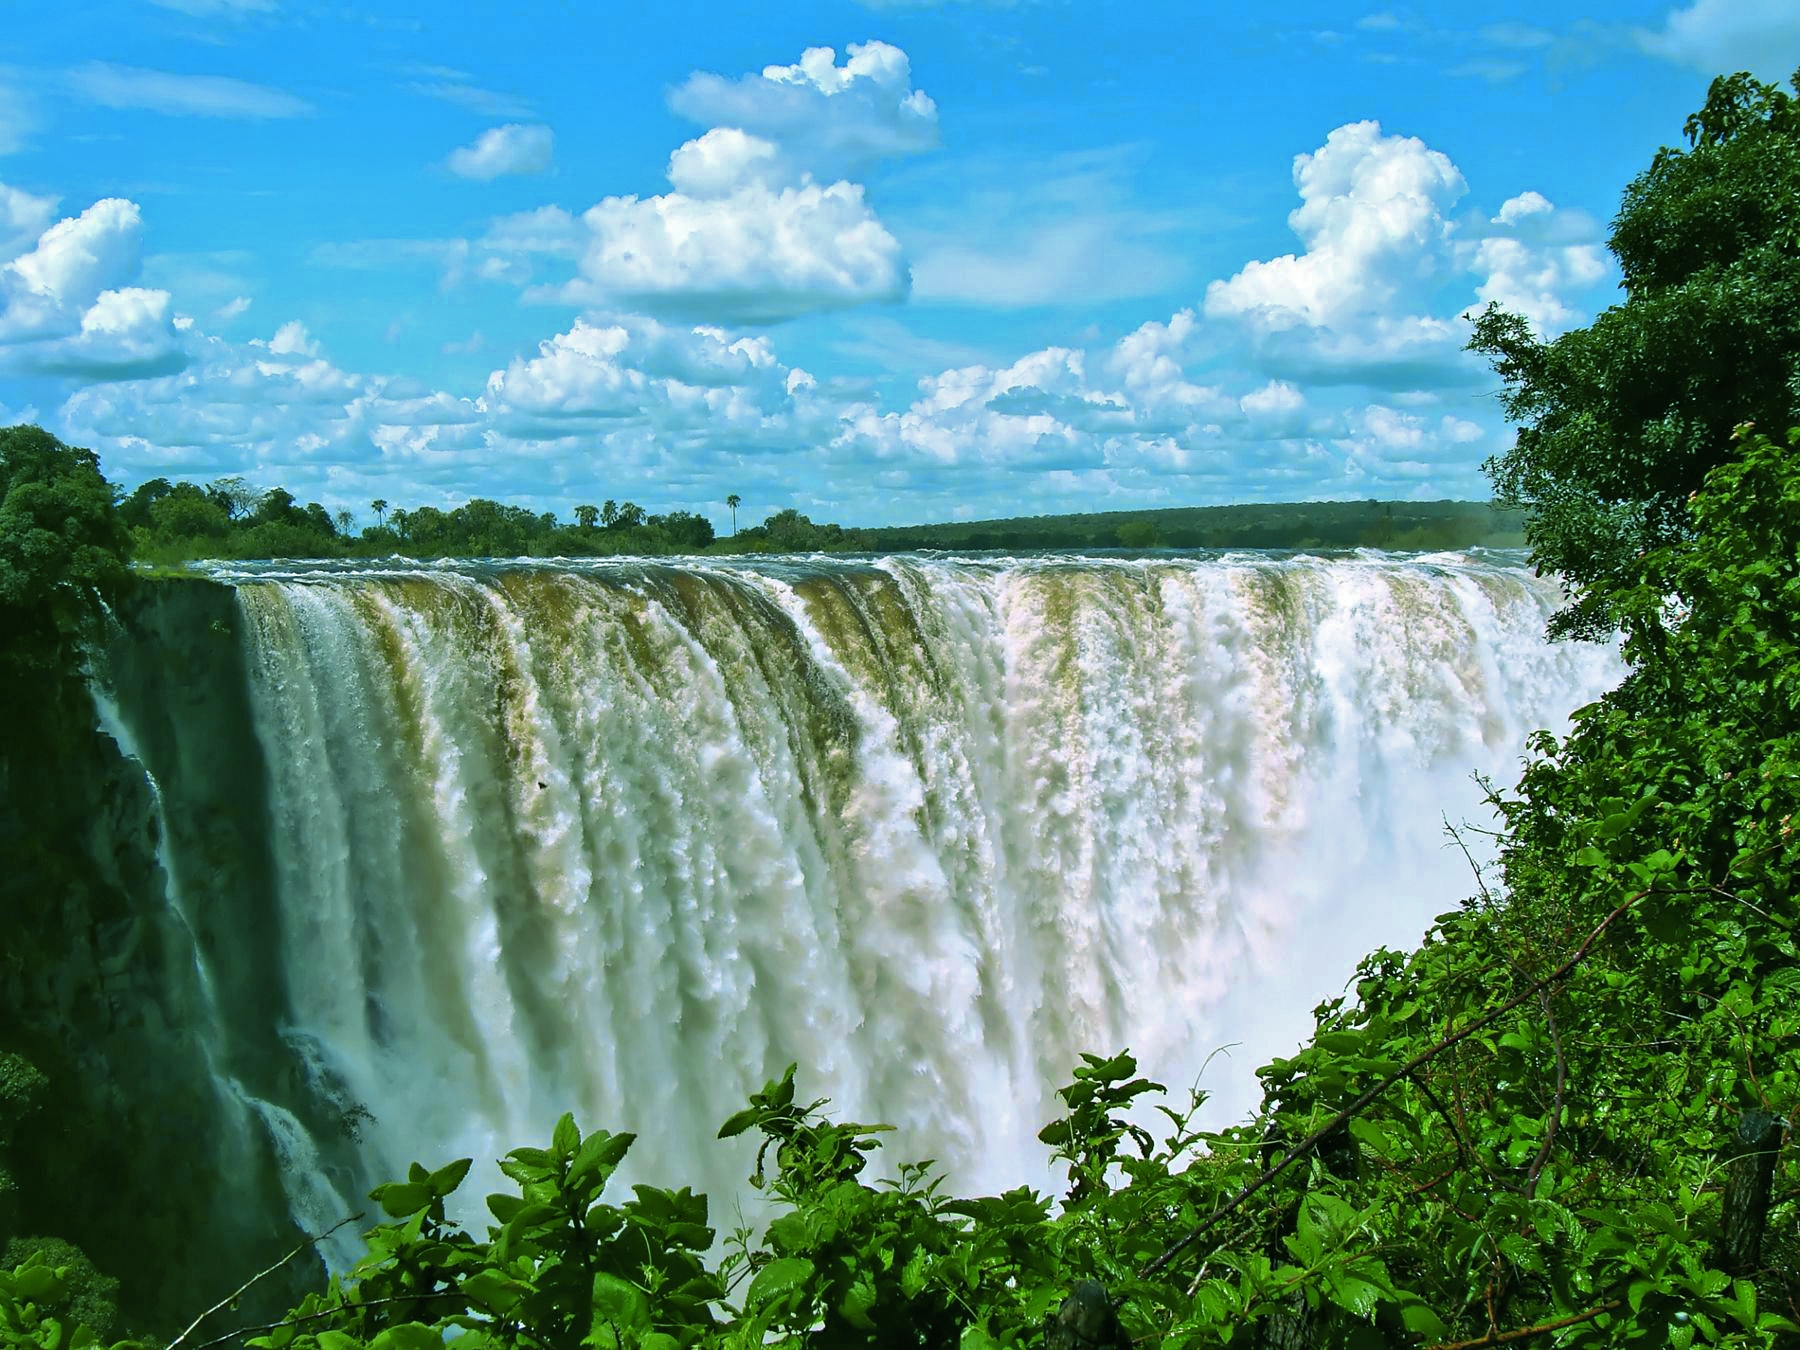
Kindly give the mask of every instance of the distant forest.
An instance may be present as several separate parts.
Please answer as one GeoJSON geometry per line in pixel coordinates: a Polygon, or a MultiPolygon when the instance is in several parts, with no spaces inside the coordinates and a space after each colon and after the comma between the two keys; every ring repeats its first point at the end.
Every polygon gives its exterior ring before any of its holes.
{"type": "Polygon", "coordinates": [[[975,550],[1226,548],[1306,549],[1372,547],[1413,551],[1474,547],[1524,547],[1524,512],[1487,503],[1462,501],[1392,502],[1370,501],[1283,503],[1051,515],[857,531],[874,552],[920,549],[975,550]]]}
{"type": "Polygon", "coordinates": [[[202,559],[375,557],[680,555],[761,552],[839,552],[1240,548],[1295,549],[1373,547],[1404,550],[1524,546],[1524,513],[1474,501],[1288,503],[1061,515],[867,529],[817,522],[789,507],[722,539],[705,517],[686,510],[654,514],[629,501],[574,506],[571,521],[481,498],[454,508],[391,509],[384,499],[370,503],[377,521],[361,527],[347,510],[334,514],[318,503],[301,504],[282,487],[259,492],[237,477],[202,485],[159,478],[141,485],[119,503],[138,561],[164,567],[202,559]]]}

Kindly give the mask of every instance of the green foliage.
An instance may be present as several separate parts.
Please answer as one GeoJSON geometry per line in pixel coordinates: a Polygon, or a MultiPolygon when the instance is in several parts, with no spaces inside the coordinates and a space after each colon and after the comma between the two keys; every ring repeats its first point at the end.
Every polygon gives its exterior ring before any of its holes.
{"type": "Polygon", "coordinates": [[[95,1297],[96,1283],[83,1268],[86,1261],[66,1244],[48,1244],[16,1260],[14,1248],[8,1249],[4,1266],[0,1266],[0,1346],[37,1350],[86,1350],[100,1343],[94,1325],[83,1320],[84,1315],[111,1319],[105,1299],[95,1297]],[[53,1258],[72,1255],[73,1261],[52,1265],[53,1258]]]}
{"type": "Polygon", "coordinates": [[[0,429],[0,673],[49,672],[68,666],[77,632],[94,616],[96,597],[124,582],[129,545],[113,502],[113,494],[91,451],[69,447],[35,426],[0,429]]]}
{"type": "MultiPolygon", "coordinates": [[[[119,1280],[101,1273],[81,1250],[60,1238],[13,1238],[0,1253],[0,1281],[11,1271],[16,1279],[22,1268],[35,1267],[52,1271],[56,1282],[52,1288],[41,1276],[32,1277],[54,1293],[54,1301],[71,1335],[76,1327],[85,1327],[97,1341],[104,1341],[116,1322],[119,1280]]],[[[0,1311],[0,1326],[7,1315],[0,1311]]],[[[6,1295],[0,1292],[0,1307],[6,1295]]]]}
{"type": "Polygon", "coordinates": [[[1555,632],[1589,637],[1611,631],[1618,619],[1606,597],[1633,579],[1642,553],[1687,538],[1693,527],[1685,500],[1723,457],[1732,427],[1747,421],[1778,431],[1800,420],[1800,227],[1793,204],[1800,199],[1800,100],[1742,74],[1714,80],[1705,107],[1688,121],[1686,149],[1665,148],[1627,189],[1610,238],[1627,297],[1588,326],[1544,343],[1524,320],[1492,306],[1478,319],[1470,348],[1488,354],[1506,384],[1505,407],[1521,427],[1514,448],[1489,463],[1498,499],[1532,511],[1527,537],[1541,566],[1570,580],[1575,602],[1557,618],[1555,632]]]}

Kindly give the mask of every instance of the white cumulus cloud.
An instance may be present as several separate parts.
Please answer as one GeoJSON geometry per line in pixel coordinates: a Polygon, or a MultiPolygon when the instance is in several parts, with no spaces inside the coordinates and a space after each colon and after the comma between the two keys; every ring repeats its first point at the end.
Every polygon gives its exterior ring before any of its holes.
{"type": "Polygon", "coordinates": [[[699,124],[734,128],[777,145],[802,170],[824,179],[857,173],[879,159],[931,149],[938,142],[937,106],[924,91],[912,88],[909,58],[903,50],[881,41],[850,45],[841,66],[832,47],[808,48],[796,64],[767,66],[760,74],[734,79],[697,72],[669,96],[674,111],[699,124]]]}
{"type": "Polygon", "coordinates": [[[778,171],[779,151],[773,143],[733,127],[717,127],[679,147],[671,156],[667,177],[678,192],[697,198],[723,197],[746,184],[767,182],[778,171]]]}
{"type": "Polygon", "coordinates": [[[550,128],[540,125],[506,124],[486,131],[471,144],[454,150],[447,159],[449,170],[461,177],[484,181],[507,175],[526,175],[546,172],[552,166],[554,137],[550,128]]]}
{"type": "Polygon", "coordinates": [[[1364,121],[1337,128],[1318,151],[1296,157],[1293,174],[1303,204],[1289,215],[1289,224],[1306,245],[1306,252],[1250,263],[1232,278],[1210,284],[1205,301],[1208,315],[1242,315],[1267,328],[1330,327],[1356,315],[1387,311],[1405,288],[1427,277],[1448,256],[1450,228],[1445,213],[1467,190],[1463,177],[1449,158],[1415,138],[1385,135],[1377,122],[1364,121]]]}
{"type": "Polygon", "coordinates": [[[861,184],[841,175],[882,156],[926,148],[936,140],[936,105],[912,87],[906,53],[885,43],[852,46],[842,66],[830,48],[810,48],[797,63],[735,80],[699,73],[670,95],[673,106],[686,117],[717,123],[670,154],[666,194],[609,196],[576,217],[553,206],[499,221],[479,243],[475,276],[525,285],[527,299],[643,313],[667,319],[762,325],[834,308],[903,299],[910,291],[910,274],[899,242],[879,219],[861,184]],[[576,275],[562,280],[535,280],[532,255],[574,260],[576,275]]]}
{"type": "Polygon", "coordinates": [[[826,188],[813,183],[777,189],[750,183],[722,197],[695,198],[678,192],[647,198],[607,198],[582,216],[590,234],[579,262],[579,278],[550,293],[563,301],[741,323],[769,323],[820,310],[904,297],[908,283],[899,244],[868,207],[860,185],[841,181],[826,188]]]}
{"type": "Polygon", "coordinates": [[[1528,319],[1541,335],[1555,335],[1584,317],[1569,299],[1601,282],[1609,272],[1603,248],[1591,239],[1598,227],[1579,213],[1561,212],[1540,193],[1529,191],[1506,201],[1490,223],[1498,231],[1474,243],[1469,268],[1484,277],[1477,293],[1481,306],[1493,302],[1528,319]]]}
{"type": "Polygon", "coordinates": [[[1596,222],[1579,212],[1561,210],[1537,191],[1524,191],[1507,200],[1490,220],[1451,213],[1468,188],[1452,160],[1415,138],[1387,134],[1373,121],[1336,128],[1317,151],[1296,157],[1293,176],[1302,204],[1288,218],[1305,251],[1250,263],[1231,277],[1209,284],[1203,309],[1208,319],[1245,344],[1251,364],[1283,379],[1317,382],[1370,382],[1398,390],[1485,382],[1486,369],[1466,352],[1467,312],[1492,301],[1527,317],[1541,331],[1552,334],[1583,320],[1582,305],[1609,273],[1596,222]]]}

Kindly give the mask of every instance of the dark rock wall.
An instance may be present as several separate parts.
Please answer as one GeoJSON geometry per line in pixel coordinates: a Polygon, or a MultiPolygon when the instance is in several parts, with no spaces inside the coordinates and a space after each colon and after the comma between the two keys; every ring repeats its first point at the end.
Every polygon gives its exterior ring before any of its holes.
{"type": "MultiPolygon", "coordinates": [[[[280,1039],[284,993],[276,971],[261,752],[253,734],[233,593],[224,585],[186,580],[143,583],[120,606],[94,662],[93,684],[45,675],[0,694],[0,865],[0,1051],[23,1055],[49,1080],[5,1143],[4,1165],[17,1183],[0,1207],[0,1249],[13,1236],[56,1236],[73,1242],[118,1280],[125,1327],[163,1331],[180,1326],[298,1241],[269,1141],[245,1094],[280,1103],[304,1119],[319,1114],[280,1039]],[[104,723],[120,722],[143,762],[127,757],[104,723]]],[[[304,1258],[255,1302],[282,1306],[320,1269],[304,1258]]]]}

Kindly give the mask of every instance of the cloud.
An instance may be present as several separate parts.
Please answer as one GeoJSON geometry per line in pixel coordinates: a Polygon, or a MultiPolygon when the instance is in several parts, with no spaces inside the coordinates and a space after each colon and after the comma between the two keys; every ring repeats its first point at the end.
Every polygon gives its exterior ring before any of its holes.
{"type": "Polygon", "coordinates": [[[794,65],[766,67],[761,73],[734,80],[700,71],[670,94],[670,106],[680,115],[699,124],[733,128],[778,147],[797,169],[824,179],[859,173],[880,159],[925,151],[938,144],[937,106],[924,91],[912,89],[910,63],[905,52],[882,41],[850,45],[841,66],[832,47],[809,48],[794,65]]]}
{"type": "Polygon", "coordinates": [[[551,129],[540,125],[507,124],[484,132],[471,145],[455,149],[448,158],[447,165],[452,172],[465,178],[487,181],[503,175],[523,175],[544,173],[551,167],[554,139],[551,129]]]}
{"type": "Polygon", "coordinates": [[[1483,429],[1474,423],[1448,414],[1432,419],[1373,403],[1346,416],[1343,433],[1333,438],[1333,445],[1343,456],[1341,471],[1348,487],[1367,482],[1411,495],[1406,486],[1441,478],[1448,465],[1467,462],[1470,447],[1486,439],[1483,429]]]}
{"type": "Polygon", "coordinates": [[[238,472],[340,506],[405,489],[413,502],[492,494],[560,509],[590,493],[596,466],[635,485],[632,495],[653,508],[703,505],[730,490],[771,505],[793,504],[825,518],[869,521],[1066,508],[1390,493],[1454,495],[1480,491],[1479,460],[1498,446],[1497,429],[1420,407],[1427,399],[1338,400],[1279,381],[1232,375],[1201,385],[1189,373],[1205,322],[1186,310],[1165,323],[1148,323],[1098,353],[1052,345],[1009,362],[956,365],[920,380],[916,397],[899,409],[783,362],[770,338],[625,314],[582,318],[490,374],[471,396],[338,368],[298,323],[244,344],[194,335],[184,371],[78,389],[56,416],[62,432],[101,450],[110,471],[123,477],[238,472]]]}
{"type": "MultiPolygon", "coordinates": [[[[515,358],[508,339],[485,379],[444,390],[396,376],[342,369],[298,322],[245,342],[201,334],[137,276],[138,207],[116,199],[43,229],[53,206],[23,193],[17,203],[18,256],[0,268],[5,367],[84,381],[56,414],[60,431],[97,448],[120,475],[238,472],[340,505],[401,491],[414,500],[493,493],[545,509],[592,497],[601,471],[653,508],[700,505],[727,492],[849,521],[1228,500],[1483,492],[1479,463],[1506,438],[1482,363],[1462,352],[1468,308],[1498,298],[1547,330],[1568,322],[1605,269],[1598,224],[1528,190],[1471,211],[1462,174],[1442,152],[1368,122],[1340,127],[1295,164],[1294,252],[1249,262],[1205,288],[1202,301],[1105,342],[1097,331],[1019,355],[912,345],[906,362],[929,372],[897,400],[886,381],[831,377],[784,362],[775,337],[742,326],[906,295],[908,267],[899,238],[925,238],[920,270],[955,256],[949,217],[915,233],[888,230],[858,180],[819,173],[884,145],[927,143],[917,126],[895,141],[911,91],[902,52],[862,48],[700,88],[712,124],[670,154],[666,193],[610,197],[581,213],[554,207],[498,218],[479,239],[364,241],[321,249],[315,259],[347,267],[428,261],[451,279],[492,279],[585,311],[515,358]],[[810,120],[786,126],[769,110],[795,90],[810,120]],[[757,117],[725,121],[729,99],[757,117]]],[[[1026,267],[987,286],[1000,304],[1043,292],[1043,276],[1107,252],[1074,228],[1084,214],[1151,250],[1160,222],[1100,193],[1105,167],[1061,166],[1006,197],[1015,215],[1066,207],[1056,229],[1020,233],[1026,267]]],[[[230,323],[252,288],[238,282],[193,309],[230,323]]],[[[970,235],[968,267],[1011,261],[981,235],[970,235]]],[[[478,340],[430,343],[465,366],[478,340]]]]}
{"type": "Polygon", "coordinates": [[[29,371],[96,381],[132,380],[174,373],[187,365],[185,347],[171,311],[171,297],[167,291],[130,287],[101,292],[81,315],[77,332],[65,338],[15,349],[15,365],[29,371]]]}
{"type": "Polygon", "coordinates": [[[1477,293],[1481,306],[1493,302],[1528,319],[1541,335],[1555,335],[1583,317],[1567,298],[1597,285],[1608,275],[1609,267],[1602,247],[1596,240],[1598,228],[1584,216],[1560,211],[1539,193],[1529,191],[1506,201],[1489,224],[1498,231],[1475,243],[1469,268],[1486,276],[1477,293]]]}
{"type": "Polygon", "coordinates": [[[251,297],[238,296],[217,309],[214,313],[214,320],[221,323],[229,323],[248,311],[252,304],[251,297]]]}
{"type": "Polygon", "coordinates": [[[291,118],[309,115],[314,110],[308,102],[281,90],[226,77],[175,74],[161,71],[93,62],[71,71],[67,77],[69,85],[83,97],[108,108],[152,111],[169,115],[258,120],[291,118]]]}
{"type": "Polygon", "coordinates": [[[1317,152],[1297,156],[1293,175],[1302,203],[1288,218],[1305,251],[1247,264],[1238,274],[1207,286],[1204,315],[1237,335],[1254,367],[1279,378],[1317,382],[1364,382],[1398,390],[1465,385],[1488,378],[1482,365],[1463,352],[1471,289],[1477,306],[1494,300],[1525,315],[1546,332],[1566,328],[1581,318],[1579,303],[1608,273],[1597,224],[1581,213],[1561,211],[1540,194],[1526,191],[1507,201],[1490,221],[1452,218],[1451,211],[1468,187],[1450,159],[1416,139],[1385,134],[1374,121],[1336,128],[1317,152]]]}
{"type": "Polygon", "coordinates": [[[767,182],[778,175],[780,152],[772,142],[750,135],[735,127],[717,127],[677,148],[671,157],[666,177],[679,192],[694,197],[705,198],[725,196],[742,185],[767,182]]]}
{"type": "MultiPolygon", "coordinates": [[[[186,362],[185,342],[173,316],[169,292],[132,285],[140,269],[142,221],[136,203],[111,197],[43,230],[29,251],[9,250],[17,255],[0,267],[0,365],[17,372],[64,375],[91,380],[131,379],[177,370],[186,362]]],[[[50,203],[27,196],[21,206],[0,189],[0,203],[17,212],[14,226],[47,215],[50,203]]]]}
{"type": "Polygon", "coordinates": [[[449,103],[489,118],[526,119],[535,116],[531,103],[514,95],[488,89],[477,84],[468,72],[445,66],[414,64],[402,67],[399,73],[408,78],[401,87],[411,93],[449,103]]]}
{"type": "Polygon", "coordinates": [[[697,74],[670,96],[682,115],[720,123],[672,152],[666,174],[673,190],[656,196],[609,196],[576,218],[554,207],[497,222],[477,247],[476,275],[519,282],[534,275],[529,261],[537,254],[576,263],[573,278],[532,284],[525,299],[727,323],[774,323],[807,313],[905,298],[911,281],[900,245],[871,208],[861,184],[834,175],[879,157],[924,148],[936,140],[936,109],[928,97],[912,89],[906,54],[884,43],[852,46],[842,66],[829,48],[811,48],[793,66],[773,66],[740,80],[697,74]]]}
{"type": "Polygon", "coordinates": [[[50,224],[57,202],[55,198],[37,196],[4,184],[0,184],[0,257],[11,258],[16,256],[37,239],[50,224]]]}
{"type": "Polygon", "coordinates": [[[720,198],[694,198],[677,192],[650,198],[607,198],[581,217],[589,232],[576,279],[539,297],[589,305],[637,308],[656,314],[714,318],[720,322],[770,323],[821,310],[905,297],[908,279],[897,242],[868,207],[860,185],[840,181],[826,188],[814,183],[778,189],[749,183],[720,198]]]}
{"type": "Polygon", "coordinates": [[[1789,0],[1698,0],[1669,14],[1660,31],[1639,30],[1637,35],[1644,50],[1713,75],[1747,70],[1767,80],[1784,81],[1800,66],[1800,10],[1789,0]]]}
{"type": "Polygon", "coordinates": [[[1378,122],[1364,121],[1336,128],[1317,152],[1296,156],[1293,174],[1303,204],[1288,216],[1290,225],[1306,245],[1306,252],[1248,264],[1236,276],[1208,286],[1205,309],[1209,315],[1242,317],[1266,329],[1334,326],[1349,318],[1388,309],[1404,287],[1425,278],[1449,253],[1449,227],[1444,212],[1466,192],[1466,184],[1450,159],[1414,138],[1383,135],[1378,122]]]}
{"type": "Polygon", "coordinates": [[[6,302],[0,313],[0,341],[14,342],[63,335],[79,328],[80,314],[104,290],[122,285],[134,278],[139,267],[142,225],[138,205],[125,199],[107,198],[92,205],[77,217],[67,218],[44,230],[31,250],[20,254],[0,268],[0,291],[6,302]]]}

